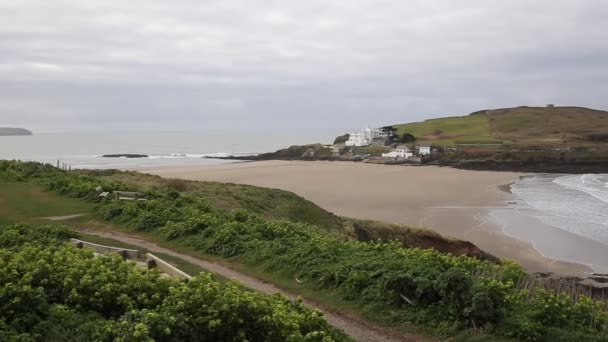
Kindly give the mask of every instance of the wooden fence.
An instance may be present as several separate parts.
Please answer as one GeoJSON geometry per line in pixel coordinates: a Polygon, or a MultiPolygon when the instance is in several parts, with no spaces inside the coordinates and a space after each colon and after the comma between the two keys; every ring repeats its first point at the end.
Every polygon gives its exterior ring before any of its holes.
{"type": "MultiPolygon", "coordinates": [[[[142,255],[139,250],[108,246],[92,243],[77,239],[72,238],[71,241],[77,248],[91,248],[95,253],[102,254],[106,254],[115,253],[121,255],[126,260],[134,260],[143,261],[142,255]]],[[[148,269],[157,268],[164,273],[172,277],[187,280],[191,279],[192,277],[166,261],[150,253],[145,253],[145,264],[148,269]]]]}

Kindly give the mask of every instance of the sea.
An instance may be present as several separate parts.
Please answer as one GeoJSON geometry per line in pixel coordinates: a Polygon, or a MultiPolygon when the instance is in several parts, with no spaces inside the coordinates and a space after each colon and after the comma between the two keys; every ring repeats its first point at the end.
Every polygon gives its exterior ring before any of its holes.
{"type": "Polygon", "coordinates": [[[523,177],[510,187],[515,199],[510,204],[510,208],[500,208],[493,210],[490,214],[495,223],[499,224],[506,234],[533,245],[540,252],[551,259],[580,263],[588,266],[598,273],[608,273],[608,174],[559,175],[553,174],[540,174],[523,177]]]}
{"type": "Polygon", "coordinates": [[[75,169],[120,169],[180,165],[207,165],[232,162],[232,161],[207,158],[214,157],[254,155],[273,151],[293,145],[315,142],[330,143],[339,132],[332,130],[320,130],[316,129],[293,132],[278,131],[225,131],[215,130],[188,132],[103,132],[39,133],[32,136],[0,136],[0,159],[32,161],[37,161],[52,164],[68,165],[75,169]],[[146,158],[104,158],[109,154],[140,154],[150,156],[146,158]]]}

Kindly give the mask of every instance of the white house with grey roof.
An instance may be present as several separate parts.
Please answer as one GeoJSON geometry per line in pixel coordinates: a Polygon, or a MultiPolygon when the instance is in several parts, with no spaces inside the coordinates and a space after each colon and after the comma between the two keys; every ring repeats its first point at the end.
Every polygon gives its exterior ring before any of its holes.
{"type": "Polygon", "coordinates": [[[393,151],[386,153],[382,153],[382,157],[386,158],[403,159],[407,159],[414,156],[411,150],[405,145],[399,145],[393,151]]]}

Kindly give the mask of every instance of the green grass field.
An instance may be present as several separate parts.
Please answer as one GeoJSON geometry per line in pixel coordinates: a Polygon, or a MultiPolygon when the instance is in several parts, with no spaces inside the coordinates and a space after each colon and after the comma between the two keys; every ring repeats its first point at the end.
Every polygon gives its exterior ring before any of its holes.
{"type": "Polygon", "coordinates": [[[62,216],[78,214],[84,214],[91,213],[93,208],[92,204],[76,199],[69,198],[43,191],[39,186],[27,183],[21,183],[0,181],[0,224],[14,223],[19,222],[50,222],[41,218],[43,217],[62,216]]]}
{"type": "Polygon", "coordinates": [[[590,140],[590,136],[594,134],[606,134],[608,130],[608,112],[578,107],[517,107],[510,108],[480,111],[466,116],[438,118],[425,121],[392,126],[398,129],[398,134],[411,133],[422,143],[431,143],[448,146],[453,146],[459,143],[476,142],[481,144],[491,142],[501,142],[507,144],[553,146],[566,144],[573,146],[598,145],[590,140]]]}
{"type": "Polygon", "coordinates": [[[397,134],[409,133],[413,135],[421,142],[435,143],[445,145],[455,145],[457,141],[494,141],[498,140],[492,134],[489,117],[483,115],[474,115],[470,116],[442,118],[394,126],[398,129],[397,134]]]}
{"type": "Polygon", "coordinates": [[[175,179],[166,179],[156,176],[134,172],[111,173],[103,176],[105,179],[118,181],[127,184],[140,190],[165,189],[194,193],[205,198],[214,209],[227,210],[244,209],[270,219],[284,219],[296,222],[308,223],[329,230],[342,230],[342,222],[339,217],[321,208],[315,204],[293,193],[281,190],[238,184],[211,182],[199,182],[175,179]]]}

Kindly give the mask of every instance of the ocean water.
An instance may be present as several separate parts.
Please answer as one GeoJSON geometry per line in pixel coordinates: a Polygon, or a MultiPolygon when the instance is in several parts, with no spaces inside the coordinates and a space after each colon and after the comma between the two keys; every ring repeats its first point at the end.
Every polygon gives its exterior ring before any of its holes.
{"type": "Polygon", "coordinates": [[[531,211],[530,215],[534,216],[543,222],[574,234],[582,236],[608,245],[608,174],[588,174],[584,175],[538,176],[524,178],[512,186],[512,192],[537,212],[531,211]]]}
{"type": "Polygon", "coordinates": [[[501,227],[506,234],[531,244],[545,256],[554,259],[585,264],[597,272],[608,273],[608,174],[587,174],[583,175],[537,175],[524,177],[510,187],[515,199],[510,208],[497,208],[490,213],[491,218],[501,227]]]}
{"type": "Polygon", "coordinates": [[[46,162],[54,165],[58,162],[68,164],[75,168],[96,168],[100,169],[115,168],[124,169],[151,166],[176,165],[196,165],[226,163],[231,161],[204,158],[209,156],[250,155],[273,151],[292,145],[316,142],[330,142],[337,134],[333,131],[325,131],[321,130],[292,132],[249,132],[211,131],[197,132],[113,132],[81,133],[59,133],[37,134],[30,136],[0,136],[0,159],[13,159],[46,162]],[[128,154],[146,154],[150,158],[102,158],[106,154],[128,154]]]}

